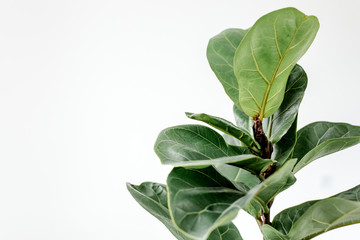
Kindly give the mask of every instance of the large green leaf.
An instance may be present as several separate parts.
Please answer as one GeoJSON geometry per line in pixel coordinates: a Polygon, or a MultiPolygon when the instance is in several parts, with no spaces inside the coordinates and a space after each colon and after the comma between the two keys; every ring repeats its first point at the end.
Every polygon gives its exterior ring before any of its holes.
{"type": "Polygon", "coordinates": [[[154,149],[163,164],[170,164],[174,166],[193,167],[201,168],[216,164],[230,163],[243,168],[257,174],[274,162],[269,159],[263,159],[251,154],[249,150],[245,147],[233,146],[227,144],[220,134],[213,130],[207,127],[199,125],[182,125],[180,126],[171,127],[162,131],[157,138],[154,149]]]}
{"type": "Polygon", "coordinates": [[[223,86],[225,91],[230,98],[235,104],[239,106],[239,89],[237,80],[234,74],[233,65],[233,60],[235,52],[237,48],[245,34],[246,34],[247,30],[237,29],[227,29],[210,39],[207,49],[207,58],[209,62],[211,68],[223,86]]]}
{"type": "Polygon", "coordinates": [[[273,115],[280,106],[283,100],[287,80],[291,71],[297,62],[307,50],[310,46],[314,39],[319,27],[318,19],[313,16],[307,16],[301,12],[293,8],[286,8],[269,13],[258,20],[244,37],[238,47],[234,57],[234,69],[235,75],[238,81],[239,91],[239,100],[242,110],[248,115],[252,117],[259,116],[260,120],[264,118],[273,115]]]}
{"type": "Polygon", "coordinates": [[[292,153],[294,149],[296,143],[297,125],[297,119],[295,119],[291,127],[288,131],[281,139],[281,140],[273,145],[273,149],[272,158],[276,160],[277,162],[277,166],[281,166],[282,165],[288,160],[292,153]]]}
{"type": "MultiPolygon", "coordinates": [[[[271,176],[261,183],[261,186],[259,190],[256,195],[256,201],[262,203],[260,204],[264,206],[279,193],[285,190],[290,186],[295,183],[296,179],[293,174],[292,170],[297,161],[296,159],[292,159],[285,162],[282,167],[278,164],[278,168],[271,176]]],[[[240,182],[246,186],[243,190],[244,191],[251,188],[255,186],[256,183],[259,183],[259,180],[253,178],[253,174],[252,176],[247,173],[242,171],[238,171],[237,167],[225,165],[218,165],[220,166],[215,166],[216,170],[221,174],[234,183],[236,187],[236,182],[240,182]]],[[[254,203],[246,209],[251,215],[257,217],[260,209],[257,203],[254,203]]],[[[240,189],[239,187],[236,188],[240,189]]]]}
{"type": "MultiPolygon", "coordinates": [[[[256,185],[260,184],[260,179],[256,176],[248,171],[239,167],[234,166],[226,164],[218,164],[213,167],[222,175],[231,181],[238,189],[242,191],[246,191],[251,188],[255,187],[256,185]]],[[[261,215],[262,207],[260,203],[255,199],[253,199],[242,209],[247,212],[255,218],[259,219],[261,215]]],[[[240,141],[233,137],[229,135],[225,135],[224,138],[228,144],[239,145],[240,141]]],[[[248,115],[243,114],[248,118],[248,115]]],[[[234,104],[234,110],[236,107],[234,104]]]]}
{"type": "Polygon", "coordinates": [[[273,227],[292,240],[301,240],[310,239],[318,235],[336,228],[356,223],[360,223],[360,185],[359,185],[351,189],[326,199],[306,202],[297,206],[284,210],[274,217],[273,223],[273,227]]]}
{"type": "MultiPolygon", "coordinates": [[[[168,208],[167,191],[166,186],[162,184],[149,182],[145,182],[138,186],[127,183],[127,187],[129,191],[135,199],[140,205],[164,224],[177,239],[182,240],[193,240],[180,231],[173,223],[170,216],[168,208]]],[[[219,227],[212,232],[208,239],[209,240],[243,240],[239,232],[234,224],[230,223],[230,224],[223,226],[219,227]]]]}
{"type": "Polygon", "coordinates": [[[197,239],[205,239],[212,230],[220,225],[230,223],[236,216],[239,210],[244,208],[254,216],[258,216],[258,211],[262,208],[267,209],[267,203],[277,194],[293,184],[295,179],[291,171],[296,161],[290,160],[281,168],[263,182],[253,188],[249,191],[240,191],[227,179],[220,174],[212,167],[201,169],[196,169],[174,168],[168,177],[167,181],[169,193],[169,207],[173,221],[177,226],[189,235],[197,239]],[[257,203],[261,203],[261,206],[256,206],[257,203]]]}
{"type": "Polygon", "coordinates": [[[285,190],[290,186],[295,183],[296,180],[292,172],[292,170],[296,162],[296,159],[292,159],[288,161],[282,166],[282,167],[278,169],[269,177],[261,184],[262,186],[256,195],[257,196],[257,200],[264,206],[266,206],[276,195],[285,190]]]}
{"type": "Polygon", "coordinates": [[[236,216],[239,210],[249,202],[256,193],[256,188],[248,193],[237,190],[234,185],[220,174],[212,167],[209,167],[204,169],[196,169],[174,168],[169,175],[167,180],[169,195],[169,207],[171,216],[174,223],[187,235],[199,240],[206,239],[213,230],[218,227],[231,222],[236,216]]]}
{"type": "Polygon", "coordinates": [[[168,208],[167,199],[167,195],[166,186],[162,184],[146,182],[138,186],[127,183],[127,187],[129,191],[136,201],[144,208],[164,224],[177,239],[186,240],[192,240],[186,236],[178,230],[172,222],[171,219],[168,208]]]}
{"type": "Polygon", "coordinates": [[[275,216],[273,220],[272,225],[280,232],[285,235],[287,235],[295,222],[301,217],[308,208],[315,204],[318,200],[314,201],[309,201],[294,207],[289,208],[284,210],[275,216]]]}
{"type": "Polygon", "coordinates": [[[269,130],[268,137],[272,143],[276,143],[282,139],[282,138],[288,131],[295,119],[297,115],[299,107],[304,95],[307,84],[307,76],[305,72],[299,65],[295,65],[289,76],[286,86],[285,94],[284,99],[278,110],[270,117],[271,123],[271,127],[269,130]]]}
{"type": "Polygon", "coordinates": [[[224,119],[206,114],[204,113],[198,114],[190,113],[186,113],[186,116],[191,119],[198,120],[206,123],[225,133],[230,135],[238,139],[251,149],[255,151],[259,151],[260,146],[259,145],[252,137],[249,133],[236,126],[232,123],[224,119]]]}
{"type": "MultiPolygon", "coordinates": [[[[260,179],[251,173],[250,172],[238,167],[229,165],[227,164],[218,164],[220,165],[215,165],[214,168],[223,176],[232,182],[236,188],[243,192],[247,192],[250,189],[260,184],[260,179]]],[[[243,210],[244,210],[256,218],[259,218],[261,214],[262,207],[260,203],[259,204],[257,200],[253,199],[245,206],[244,206],[243,210]]]]}
{"type": "Polygon", "coordinates": [[[298,162],[295,167],[294,172],[298,171],[305,166],[315,160],[326,155],[342,150],[355,145],[360,142],[360,127],[344,123],[320,122],[314,122],[304,127],[298,131],[297,138],[297,142],[293,154],[293,158],[297,158],[298,162]]]}

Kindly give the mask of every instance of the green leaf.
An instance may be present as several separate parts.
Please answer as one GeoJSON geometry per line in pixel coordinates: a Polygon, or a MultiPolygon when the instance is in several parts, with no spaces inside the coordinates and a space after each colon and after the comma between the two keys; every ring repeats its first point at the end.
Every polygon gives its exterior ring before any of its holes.
{"type": "Polygon", "coordinates": [[[281,233],[271,226],[267,224],[266,224],[262,226],[261,230],[263,234],[265,240],[291,240],[286,236],[281,233]]]}
{"type": "Polygon", "coordinates": [[[169,196],[169,207],[171,216],[174,223],[187,235],[199,240],[206,239],[209,234],[217,227],[230,223],[236,216],[239,210],[247,204],[253,197],[256,193],[257,187],[247,193],[237,190],[234,185],[220,174],[213,168],[213,167],[209,167],[204,169],[196,169],[174,168],[169,175],[167,180],[169,196]]]}
{"type": "Polygon", "coordinates": [[[276,195],[285,190],[289,187],[295,183],[296,179],[293,174],[292,170],[296,162],[296,159],[292,159],[288,161],[282,166],[282,167],[278,169],[269,177],[261,184],[262,186],[256,195],[257,197],[256,199],[264,206],[266,206],[276,195]]]}
{"type": "Polygon", "coordinates": [[[245,34],[246,34],[247,30],[237,29],[228,29],[210,39],[207,49],[207,58],[211,68],[223,86],[225,91],[230,98],[235,104],[239,106],[239,89],[237,80],[234,74],[233,65],[233,59],[237,48],[245,34]]]}
{"type": "Polygon", "coordinates": [[[174,164],[178,162],[187,162],[201,160],[206,160],[236,156],[242,154],[248,154],[251,152],[247,148],[228,145],[220,134],[210,128],[200,125],[179,125],[181,126],[170,127],[160,132],[154,146],[155,152],[159,157],[163,164],[174,164]]]}
{"type": "Polygon", "coordinates": [[[226,225],[224,226],[220,226],[212,232],[208,238],[208,240],[242,240],[242,238],[238,230],[235,225],[231,223],[231,224],[226,225]]]}
{"type": "Polygon", "coordinates": [[[258,216],[261,208],[261,206],[256,204],[260,203],[265,210],[267,204],[274,196],[294,183],[294,177],[291,171],[296,161],[295,159],[289,161],[281,168],[263,182],[253,188],[249,191],[240,191],[227,179],[220,174],[212,167],[201,169],[196,169],[174,168],[168,177],[167,181],[169,193],[169,207],[173,221],[178,227],[191,236],[198,239],[205,239],[212,230],[220,225],[230,223],[236,216],[240,209],[244,209],[254,216],[258,216]]]}
{"type": "Polygon", "coordinates": [[[162,184],[146,182],[138,186],[127,183],[127,187],[129,191],[134,198],[140,205],[164,224],[177,239],[186,240],[192,240],[189,238],[179,231],[174,225],[171,220],[169,212],[167,205],[167,195],[166,186],[162,184]]]}
{"type": "Polygon", "coordinates": [[[236,183],[241,183],[245,185],[247,189],[243,191],[247,191],[252,188],[259,184],[260,182],[259,178],[250,172],[238,167],[229,165],[227,164],[218,164],[220,165],[215,165],[214,168],[222,175],[235,184],[236,183]]]}
{"type": "Polygon", "coordinates": [[[236,125],[243,131],[248,133],[248,135],[252,136],[252,132],[253,132],[252,128],[254,124],[254,122],[252,118],[251,118],[247,115],[240,109],[235,105],[233,107],[233,112],[235,119],[236,125]]]}
{"type": "Polygon", "coordinates": [[[299,107],[304,95],[307,84],[307,76],[305,72],[299,65],[295,65],[291,72],[287,82],[285,92],[284,99],[278,110],[270,117],[271,121],[271,127],[270,131],[268,135],[272,143],[276,143],[281,140],[283,136],[287,133],[289,129],[292,125],[297,115],[299,107]]]}
{"type": "Polygon", "coordinates": [[[182,125],[180,126],[171,127],[162,131],[156,140],[154,149],[163,164],[169,164],[176,166],[203,168],[211,165],[229,163],[243,168],[257,174],[264,170],[268,166],[273,163],[273,160],[267,159],[262,159],[249,153],[251,152],[245,147],[241,147],[229,145],[225,142],[221,135],[215,131],[207,127],[199,125],[182,125]]]}
{"type": "Polygon", "coordinates": [[[360,223],[360,185],[359,185],[351,189],[326,199],[306,202],[297,206],[292,207],[281,212],[273,218],[273,227],[275,228],[292,240],[301,240],[310,239],[318,235],[333,229],[356,223],[360,223]]]}
{"type": "Polygon", "coordinates": [[[283,100],[286,84],[290,73],[298,60],[300,59],[310,46],[314,39],[319,27],[318,19],[313,16],[307,16],[301,12],[293,8],[286,8],[269,13],[258,20],[244,37],[238,47],[234,57],[234,69],[235,75],[238,81],[240,106],[245,113],[251,117],[255,117],[259,116],[260,120],[274,114],[280,106],[283,100]]]}
{"type": "Polygon", "coordinates": [[[227,144],[235,146],[244,146],[244,145],[241,141],[234,137],[227,134],[222,134],[222,136],[227,144]]]}
{"type": "Polygon", "coordinates": [[[243,209],[245,211],[256,219],[260,219],[261,215],[263,212],[263,208],[260,202],[255,199],[252,199],[249,203],[244,206],[243,209]]]}
{"type": "MultiPolygon", "coordinates": [[[[229,180],[233,183],[235,187],[241,191],[245,192],[261,183],[260,180],[257,176],[244,169],[226,164],[218,164],[213,167],[223,176],[229,180]]],[[[257,219],[260,218],[261,214],[262,206],[257,200],[253,199],[248,204],[243,207],[243,210],[247,212],[251,215],[257,219]]]]}
{"type": "Polygon", "coordinates": [[[225,133],[234,137],[238,139],[244,143],[247,146],[253,150],[259,152],[260,145],[259,147],[259,145],[252,137],[247,131],[244,131],[230,122],[224,119],[206,114],[204,113],[199,114],[189,113],[187,111],[186,115],[188,118],[201,121],[206,123],[225,133]]]}
{"type": "MultiPolygon", "coordinates": [[[[229,165],[227,164],[218,164],[220,165],[215,165],[214,168],[223,176],[232,182],[236,188],[243,192],[246,192],[250,189],[260,184],[260,179],[254,175],[250,173],[250,172],[238,167],[229,165]]],[[[244,206],[243,210],[247,212],[251,215],[256,218],[259,218],[261,214],[262,207],[260,203],[259,204],[257,200],[253,199],[245,206],[244,206]]]]}
{"type": "MultiPolygon", "coordinates": [[[[131,194],[140,205],[164,224],[177,239],[182,240],[194,240],[184,234],[178,229],[176,227],[171,220],[168,208],[167,199],[167,193],[166,186],[162,184],[157,183],[145,182],[138,186],[127,183],[127,188],[131,194]]],[[[241,236],[235,225],[231,223],[227,225],[219,227],[212,232],[208,239],[209,240],[222,240],[229,239],[242,240],[241,236]]]]}
{"type": "Polygon", "coordinates": [[[288,131],[282,138],[280,141],[275,144],[274,143],[273,149],[272,158],[276,160],[277,162],[277,167],[281,166],[288,160],[292,153],[294,149],[296,143],[297,125],[297,117],[293,122],[293,123],[291,127],[288,131]]]}
{"type": "Polygon", "coordinates": [[[281,212],[274,217],[272,224],[278,231],[285,235],[287,235],[295,222],[301,217],[308,208],[315,204],[318,200],[314,201],[309,201],[297,206],[286,209],[281,212]]]}
{"type": "Polygon", "coordinates": [[[314,122],[304,127],[298,131],[297,138],[297,142],[295,146],[294,152],[292,157],[298,159],[298,162],[295,167],[294,171],[295,173],[308,164],[317,159],[324,156],[347,148],[355,145],[360,142],[360,127],[344,123],[320,122],[314,122]]]}

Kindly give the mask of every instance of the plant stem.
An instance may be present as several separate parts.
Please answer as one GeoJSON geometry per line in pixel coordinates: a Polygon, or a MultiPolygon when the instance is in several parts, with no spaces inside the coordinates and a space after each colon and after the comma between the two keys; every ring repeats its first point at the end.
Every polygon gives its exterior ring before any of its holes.
{"type": "Polygon", "coordinates": [[[261,120],[257,117],[254,119],[253,131],[255,140],[258,142],[261,148],[261,152],[260,157],[264,158],[265,159],[270,159],[273,150],[271,142],[268,141],[266,134],[265,134],[263,129],[261,120]]]}
{"type": "MultiPolygon", "coordinates": [[[[255,140],[258,142],[261,148],[261,152],[260,154],[252,152],[255,154],[265,159],[271,159],[271,156],[273,149],[271,142],[269,142],[267,137],[263,129],[261,120],[257,117],[253,118],[254,122],[253,131],[255,140]]],[[[265,224],[267,224],[271,225],[270,216],[270,209],[274,201],[274,199],[273,199],[268,203],[267,208],[268,206],[268,211],[264,212],[262,212],[261,217],[261,219],[257,219],[257,221],[260,227],[261,227],[265,224]]],[[[262,174],[263,179],[265,179],[272,175],[275,171],[276,169],[275,165],[270,165],[266,171],[262,174]]]]}

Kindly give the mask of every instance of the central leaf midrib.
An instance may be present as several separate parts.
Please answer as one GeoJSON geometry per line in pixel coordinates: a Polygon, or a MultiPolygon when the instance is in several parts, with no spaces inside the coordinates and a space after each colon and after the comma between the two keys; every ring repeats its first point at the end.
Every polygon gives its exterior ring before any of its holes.
{"type": "Polygon", "coordinates": [[[305,21],[306,17],[304,17],[302,22],[296,30],[296,31],[289,45],[284,53],[281,57],[279,61],[275,71],[269,84],[266,91],[262,106],[260,110],[260,119],[262,122],[264,115],[268,97],[273,83],[276,78],[277,73],[283,60],[290,48],[295,38],[298,33],[298,31],[301,27],[305,21]]]}

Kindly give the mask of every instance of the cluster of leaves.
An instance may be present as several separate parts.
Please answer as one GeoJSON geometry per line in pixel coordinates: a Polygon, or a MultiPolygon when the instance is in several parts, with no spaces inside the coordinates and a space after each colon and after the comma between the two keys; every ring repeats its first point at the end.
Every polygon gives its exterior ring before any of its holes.
{"type": "Polygon", "coordinates": [[[306,202],[282,211],[270,221],[269,212],[275,196],[295,183],[296,179],[294,174],[316,159],[354,145],[360,142],[360,127],[350,125],[345,123],[317,122],[308,125],[297,131],[297,119],[299,106],[307,85],[307,76],[303,68],[296,64],[312,43],[319,27],[317,17],[307,16],[292,7],[272,12],[262,17],[249,30],[235,29],[227,29],[211,39],[207,49],[207,56],[211,67],[234,104],[235,124],[221,118],[205,114],[186,113],[187,117],[206,123],[217,130],[201,125],[184,125],[167,128],[160,133],[155,144],[155,151],[163,164],[169,164],[174,166],[167,179],[167,185],[148,182],[137,185],[127,184],[128,189],[135,199],[148,211],[162,222],[177,239],[185,240],[196,239],[202,240],[243,239],[232,221],[241,209],[253,216],[257,222],[265,240],[298,240],[309,239],[332,229],[360,222],[360,185],[344,192],[325,199],[306,202]],[[225,133],[220,135],[218,131],[225,133]]]}

